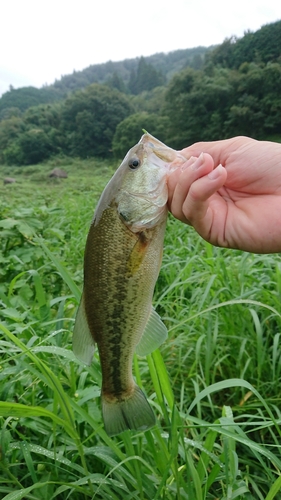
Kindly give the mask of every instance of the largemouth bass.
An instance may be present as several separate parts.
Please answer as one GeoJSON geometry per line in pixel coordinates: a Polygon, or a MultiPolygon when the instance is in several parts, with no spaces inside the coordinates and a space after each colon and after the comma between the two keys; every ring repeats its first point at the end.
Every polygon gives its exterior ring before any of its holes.
{"type": "Polygon", "coordinates": [[[130,150],[104,190],[96,208],[87,239],[84,260],[84,288],[75,323],[73,335],[73,350],[76,356],[86,364],[91,364],[96,342],[98,347],[102,373],[102,385],[101,396],[104,425],[107,435],[115,435],[127,429],[146,430],[155,424],[155,416],[141,389],[135,384],[132,374],[132,363],[134,351],[144,356],[156,349],[167,337],[167,329],[152,306],[152,298],[161,263],[164,236],[167,218],[167,177],[170,163],[178,158],[179,162],[183,161],[176,151],[166,146],[146,132],[137,145],[130,150]]]}

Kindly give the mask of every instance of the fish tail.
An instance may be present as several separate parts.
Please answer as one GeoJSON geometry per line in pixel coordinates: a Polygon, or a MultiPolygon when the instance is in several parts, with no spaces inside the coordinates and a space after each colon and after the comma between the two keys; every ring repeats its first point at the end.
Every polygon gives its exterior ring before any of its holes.
{"type": "Polygon", "coordinates": [[[109,436],[114,436],[128,429],[144,431],[155,425],[155,416],[144,394],[136,384],[133,393],[130,397],[121,401],[109,402],[106,398],[102,396],[102,411],[105,430],[109,436]]]}

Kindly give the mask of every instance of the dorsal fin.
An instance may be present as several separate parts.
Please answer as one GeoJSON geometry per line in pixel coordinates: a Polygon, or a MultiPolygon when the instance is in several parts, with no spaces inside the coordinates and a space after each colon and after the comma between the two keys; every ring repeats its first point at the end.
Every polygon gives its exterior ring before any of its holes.
{"type": "Polygon", "coordinates": [[[92,361],[94,353],[95,347],[95,343],[90,331],[89,328],[86,316],[84,301],[84,295],[83,293],[78,309],[74,326],[72,343],[73,351],[76,357],[81,361],[88,365],[90,365],[92,361]]]}

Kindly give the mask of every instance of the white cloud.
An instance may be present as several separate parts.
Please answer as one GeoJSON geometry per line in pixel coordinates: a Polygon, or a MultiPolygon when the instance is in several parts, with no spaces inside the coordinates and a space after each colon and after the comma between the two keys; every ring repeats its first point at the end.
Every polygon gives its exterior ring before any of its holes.
{"type": "Polygon", "coordinates": [[[0,93],[8,89],[9,84],[20,86],[31,84],[37,86],[52,82],[63,74],[69,74],[74,70],[80,70],[92,64],[134,57],[201,45],[208,46],[221,43],[227,37],[234,35],[241,36],[248,28],[255,32],[261,25],[281,19],[279,0],[256,0],[252,2],[245,0],[226,2],[219,0],[174,0],[168,3],[161,0],[143,0],[137,3],[130,0],[81,0],[77,1],[55,0],[2,0],[0,4],[1,27],[0,32],[1,57],[0,62],[0,93]]]}

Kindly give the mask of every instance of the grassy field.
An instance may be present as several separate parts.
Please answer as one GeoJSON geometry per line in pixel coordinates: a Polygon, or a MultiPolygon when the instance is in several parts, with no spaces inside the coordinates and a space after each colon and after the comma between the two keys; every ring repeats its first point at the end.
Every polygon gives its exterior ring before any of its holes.
{"type": "Polygon", "coordinates": [[[161,348],[145,358],[134,357],[134,373],[138,383],[146,393],[157,415],[157,426],[150,431],[135,433],[128,431],[111,439],[104,433],[99,402],[101,375],[97,353],[91,367],[86,367],[75,358],[71,350],[71,333],[82,284],[82,268],[85,240],[96,202],[103,188],[117,166],[91,160],[81,162],[60,159],[38,167],[0,168],[0,178],[9,175],[18,178],[14,185],[0,186],[0,298],[1,304],[0,317],[0,498],[7,500],[30,499],[42,500],[91,499],[134,500],[281,499],[281,362],[280,353],[281,313],[281,264],[279,255],[257,255],[215,248],[200,239],[193,230],[170,217],[166,234],[163,262],[154,297],[154,304],[169,329],[169,339],[161,348]],[[48,173],[55,165],[64,168],[70,173],[68,179],[57,181],[48,179],[48,173]]]}

